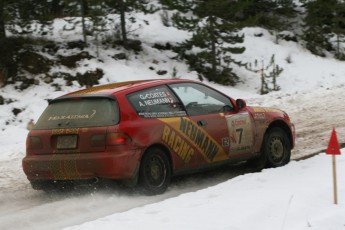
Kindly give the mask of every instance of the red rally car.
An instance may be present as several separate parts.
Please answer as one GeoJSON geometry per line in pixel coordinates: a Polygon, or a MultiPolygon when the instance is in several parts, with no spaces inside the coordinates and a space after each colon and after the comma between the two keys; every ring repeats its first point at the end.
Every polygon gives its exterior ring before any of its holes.
{"type": "Polygon", "coordinates": [[[45,189],[48,184],[63,181],[87,180],[97,178],[111,179],[138,184],[150,194],[159,194],[166,190],[172,176],[196,171],[218,165],[242,161],[249,161],[260,167],[278,167],[288,163],[295,140],[295,129],[286,113],[278,109],[246,106],[245,100],[240,99],[236,100],[202,83],[189,80],[151,80],[124,82],[93,87],[68,94],[52,100],[28,135],[26,155],[22,162],[24,172],[34,189],[45,189]]]}

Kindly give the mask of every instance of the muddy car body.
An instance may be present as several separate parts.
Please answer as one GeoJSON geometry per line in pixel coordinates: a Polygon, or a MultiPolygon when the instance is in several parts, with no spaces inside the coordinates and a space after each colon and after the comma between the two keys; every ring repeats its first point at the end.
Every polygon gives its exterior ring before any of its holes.
{"type": "Polygon", "coordinates": [[[294,146],[295,134],[294,127],[286,113],[278,109],[247,106],[244,100],[236,100],[197,81],[180,80],[152,80],[125,82],[99,86],[74,92],[52,100],[28,135],[26,156],[23,160],[23,169],[34,189],[44,189],[46,184],[62,181],[76,181],[102,178],[130,182],[134,184],[139,183],[144,190],[151,194],[157,194],[165,191],[172,176],[198,171],[207,168],[224,164],[242,161],[250,161],[261,167],[278,167],[286,164],[290,161],[291,150],[294,146]]]}

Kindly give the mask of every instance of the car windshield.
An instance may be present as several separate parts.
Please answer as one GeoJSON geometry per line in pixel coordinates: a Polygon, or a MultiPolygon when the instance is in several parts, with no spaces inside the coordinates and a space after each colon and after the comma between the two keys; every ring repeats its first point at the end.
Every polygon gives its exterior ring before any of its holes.
{"type": "Polygon", "coordinates": [[[34,129],[48,129],[71,128],[103,126],[107,126],[117,124],[119,121],[119,110],[118,105],[116,101],[108,98],[96,97],[98,98],[76,98],[61,100],[56,101],[51,103],[45,110],[35,125],[34,129]]]}

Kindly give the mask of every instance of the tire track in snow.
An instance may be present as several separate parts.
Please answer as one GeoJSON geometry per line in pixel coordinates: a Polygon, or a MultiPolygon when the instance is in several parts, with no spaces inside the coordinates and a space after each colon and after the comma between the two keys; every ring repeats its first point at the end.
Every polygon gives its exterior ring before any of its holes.
{"type": "Polygon", "coordinates": [[[266,95],[259,98],[249,99],[249,104],[257,104],[261,106],[269,106],[282,109],[288,113],[292,121],[295,125],[296,131],[296,145],[292,152],[292,159],[296,160],[314,155],[319,152],[327,148],[333,126],[336,128],[339,143],[345,143],[345,102],[344,85],[330,89],[319,89],[310,92],[294,93],[275,93],[274,96],[270,95],[266,95]]]}

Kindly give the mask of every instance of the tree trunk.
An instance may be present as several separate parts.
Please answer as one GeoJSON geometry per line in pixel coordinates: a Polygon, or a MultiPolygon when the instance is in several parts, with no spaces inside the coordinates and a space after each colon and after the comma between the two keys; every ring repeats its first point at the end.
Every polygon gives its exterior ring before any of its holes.
{"type": "Polygon", "coordinates": [[[86,47],[87,43],[86,28],[85,21],[85,0],[80,0],[81,8],[81,12],[82,24],[83,38],[84,44],[86,47]]]}
{"type": "Polygon", "coordinates": [[[210,16],[210,28],[209,32],[211,40],[211,54],[212,76],[213,74],[212,78],[217,78],[217,60],[216,43],[216,38],[214,32],[215,34],[215,20],[214,16],[210,16]]]}
{"type": "Polygon", "coordinates": [[[0,0],[0,41],[2,41],[6,39],[5,24],[4,13],[4,9],[5,3],[4,5],[4,0],[0,0]]]}
{"type": "MultiPolygon", "coordinates": [[[[5,30],[4,11],[4,0],[0,0],[0,53],[2,53],[5,49],[6,45],[5,44],[6,35],[5,30]]],[[[0,87],[1,87],[6,84],[7,78],[7,69],[5,64],[4,63],[4,58],[2,57],[0,57],[0,87]]]]}
{"type": "Polygon", "coordinates": [[[126,46],[127,42],[127,33],[126,29],[125,14],[125,4],[124,0],[120,0],[120,13],[121,27],[122,41],[125,46],[126,46]]]}

